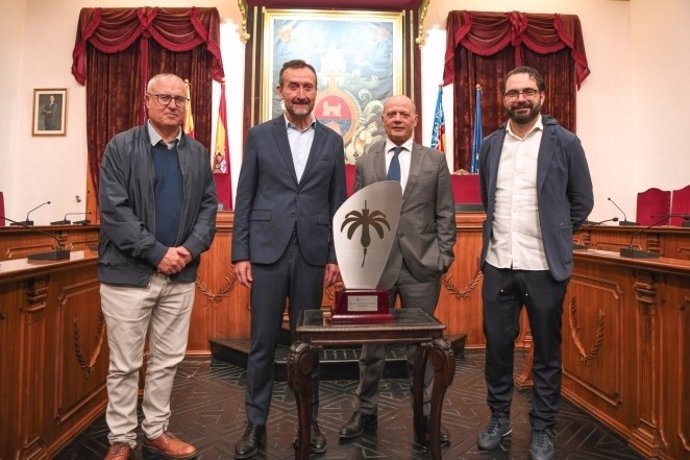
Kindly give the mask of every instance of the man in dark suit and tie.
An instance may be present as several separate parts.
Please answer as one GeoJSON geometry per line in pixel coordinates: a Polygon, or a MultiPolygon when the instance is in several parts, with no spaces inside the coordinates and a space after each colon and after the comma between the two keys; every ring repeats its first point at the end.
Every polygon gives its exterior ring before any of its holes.
{"type": "Polygon", "coordinates": [[[502,83],[503,99],[510,121],[485,139],[479,152],[481,195],[487,218],[484,224],[481,262],[484,278],[482,293],[484,330],[487,342],[485,375],[491,419],[485,431],[479,433],[478,446],[485,450],[496,448],[503,437],[511,433],[510,410],[513,387],[513,365],[514,343],[519,334],[519,314],[523,304],[527,310],[534,347],[533,377],[534,381],[534,400],[530,418],[532,432],[529,450],[530,458],[544,460],[554,458],[553,430],[560,400],[561,382],[561,333],[563,302],[572,269],[572,235],[589,215],[593,206],[592,184],[584,151],[578,138],[551,118],[540,114],[545,97],[545,81],[534,68],[523,66],[508,72],[502,83]]]}
{"type": "MultiPolygon", "coordinates": [[[[395,180],[400,182],[403,190],[401,213],[397,234],[378,287],[388,289],[390,306],[399,295],[402,308],[422,308],[433,315],[440,295],[440,278],[454,260],[453,246],[456,238],[454,204],[449,172],[445,157],[441,152],[421,146],[413,141],[413,134],[418,118],[414,102],[406,96],[394,96],[385,100],[382,119],[387,136],[386,141],[372,146],[368,153],[357,160],[355,190],[382,180],[395,180]]],[[[374,431],[377,427],[378,386],[382,377],[385,364],[385,345],[363,345],[359,362],[360,378],[357,394],[357,406],[351,418],[340,430],[340,437],[344,439],[359,437],[364,431],[374,431]]],[[[428,366],[424,380],[424,413],[428,418],[433,376],[428,366]]],[[[408,368],[411,377],[418,346],[410,346],[407,351],[408,368]]],[[[441,432],[442,442],[448,443],[447,433],[441,432]]],[[[416,440],[423,445],[427,440],[416,440]]]]}
{"type": "MultiPolygon", "coordinates": [[[[338,134],[318,122],[312,114],[318,89],[315,68],[301,60],[291,60],[282,65],[277,90],[285,106],[285,114],[249,129],[237,192],[232,250],[232,260],[240,283],[251,289],[251,346],[248,359],[246,398],[247,428],[235,448],[236,459],[252,458],[266,439],[266,424],[273,390],[274,354],[287,300],[291,330],[293,334],[300,310],[321,308],[322,287],[331,285],[339,275],[332,238],[331,219],[346,197],[343,139],[338,134]]],[[[311,430],[311,450],[315,453],[325,453],[326,441],[317,424],[318,401],[318,366],[314,366],[313,423],[311,430]]]]}

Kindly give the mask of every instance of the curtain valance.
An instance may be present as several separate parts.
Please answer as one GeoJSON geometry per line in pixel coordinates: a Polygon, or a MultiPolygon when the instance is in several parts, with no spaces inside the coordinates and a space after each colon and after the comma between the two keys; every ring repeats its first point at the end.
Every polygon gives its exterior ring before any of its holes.
{"type": "Polygon", "coordinates": [[[142,7],[140,8],[83,8],[80,14],[73,56],[72,72],[76,80],[83,85],[86,81],[86,57],[87,43],[103,53],[118,53],[128,48],[138,40],[141,53],[142,69],[147,69],[149,50],[149,38],[153,40],[165,49],[177,52],[189,51],[205,43],[207,51],[213,56],[211,62],[211,77],[217,81],[221,81],[224,75],[219,44],[219,15],[216,8],[170,8],[142,7]]]}
{"type": "Polygon", "coordinates": [[[515,61],[518,66],[523,62],[523,46],[538,54],[554,53],[568,47],[575,65],[575,81],[578,88],[590,73],[584,47],[584,42],[579,18],[575,15],[547,14],[533,14],[517,12],[497,13],[461,11],[450,11],[447,21],[447,39],[443,80],[445,85],[452,83],[456,74],[455,63],[456,47],[461,46],[475,54],[482,56],[494,55],[509,45],[514,48],[515,61]]]}

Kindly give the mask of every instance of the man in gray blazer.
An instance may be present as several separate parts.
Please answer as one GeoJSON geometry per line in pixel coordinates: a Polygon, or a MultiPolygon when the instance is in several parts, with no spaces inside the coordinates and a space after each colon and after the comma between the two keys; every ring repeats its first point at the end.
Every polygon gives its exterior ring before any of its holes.
{"type": "MultiPolygon", "coordinates": [[[[392,96],[385,101],[382,119],[388,139],[371,147],[368,153],[357,160],[355,191],[381,180],[399,180],[403,190],[401,213],[396,239],[378,286],[389,291],[389,304],[393,305],[399,294],[402,307],[421,308],[433,314],[440,294],[440,278],[454,260],[453,248],[456,237],[453,197],[448,167],[444,155],[439,151],[421,146],[413,141],[413,134],[418,118],[414,102],[406,96],[392,96]]],[[[359,437],[364,431],[374,431],[377,427],[378,384],[382,377],[385,364],[385,345],[363,345],[359,362],[360,378],[357,390],[358,403],[353,415],[340,431],[340,437],[344,439],[359,437]]],[[[424,414],[428,417],[433,375],[428,367],[425,373],[424,414]]],[[[409,346],[407,355],[410,374],[416,357],[417,346],[409,346]]],[[[442,433],[442,442],[448,442],[447,433],[442,433]]],[[[416,440],[423,445],[427,440],[416,440]]]]}
{"type": "MultiPolygon", "coordinates": [[[[277,91],[286,107],[284,115],[256,126],[249,130],[237,191],[232,250],[232,259],[240,284],[251,289],[251,346],[247,363],[246,396],[247,428],[235,449],[236,458],[252,458],[266,439],[266,425],[273,390],[274,355],[286,302],[288,306],[291,330],[293,334],[300,310],[321,308],[322,287],[332,284],[339,275],[332,239],[331,224],[333,215],[346,198],[343,142],[341,136],[318,122],[312,114],[317,92],[317,77],[314,68],[301,59],[285,62],[281,70],[277,91]]],[[[317,424],[318,400],[318,366],[315,365],[311,443],[312,453],[326,452],[326,441],[317,424]]]]}
{"type": "Polygon", "coordinates": [[[510,121],[485,139],[479,152],[481,195],[487,217],[484,224],[481,262],[484,278],[482,293],[484,330],[487,342],[485,375],[491,419],[485,431],[479,433],[478,446],[486,450],[496,448],[511,431],[510,414],[513,386],[513,365],[514,343],[519,334],[519,314],[523,304],[527,310],[534,346],[534,401],[530,416],[532,432],[529,454],[532,459],[554,459],[553,430],[560,400],[561,380],[561,333],[563,302],[573,263],[572,235],[589,215],[593,206],[593,190],[587,162],[579,139],[551,118],[540,114],[545,95],[545,81],[534,68],[523,66],[510,71],[502,82],[503,99],[510,121]]]}

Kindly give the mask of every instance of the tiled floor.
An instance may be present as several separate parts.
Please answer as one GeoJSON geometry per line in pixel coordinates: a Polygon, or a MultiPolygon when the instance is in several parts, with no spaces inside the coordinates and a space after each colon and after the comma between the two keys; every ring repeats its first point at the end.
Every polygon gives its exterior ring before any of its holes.
{"type": "MultiPolygon", "coordinates": [[[[170,430],[196,445],[199,450],[198,459],[234,459],[234,444],[243,433],[245,421],[244,404],[244,370],[231,364],[189,359],[180,366],[173,391],[170,430]]],[[[348,442],[339,442],[337,431],[350,416],[357,382],[353,380],[325,381],[321,382],[321,407],[319,421],[328,441],[328,452],[316,459],[426,459],[430,456],[414,444],[411,423],[411,407],[408,382],[404,379],[385,379],[380,389],[379,432],[348,442]]],[[[451,433],[451,445],[443,449],[443,459],[526,459],[530,434],[528,414],[531,392],[515,392],[512,412],[513,432],[497,450],[489,452],[478,451],[475,438],[488,421],[489,412],[485,404],[485,385],[483,379],[484,351],[467,351],[456,358],[456,375],[444,401],[443,425],[451,433]]],[[[642,459],[619,438],[588,415],[564,400],[558,419],[556,445],[558,459],[642,459]]],[[[275,386],[271,411],[268,422],[269,440],[256,459],[294,459],[291,443],[296,430],[297,417],[293,395],[285,382],[278,382],[275,386]]],[[[102,416],[61,452],[56,459],[102,459],[107,449],[107,428],[102,416]]],[[[154,459],[161,458],[137,447],[134,458],[154,459]]],[[[519,351],[515,364],[522,365],[523,354],[519,351]]]]}

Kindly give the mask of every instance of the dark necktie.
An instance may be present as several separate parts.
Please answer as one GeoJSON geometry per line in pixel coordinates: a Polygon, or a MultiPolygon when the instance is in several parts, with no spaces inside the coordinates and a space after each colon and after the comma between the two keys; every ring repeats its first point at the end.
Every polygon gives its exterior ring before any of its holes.
{"type": "Polygon", "coordinates": [[[400,167],[399,156],[400,152],[404,150],[404,148],[400,146],[397,146],[392,149],[393,153],[393,156],[390,163],[387,176],[388,180],[392,180],[400,182],[401,178],[401,172],[400,167]]]}

